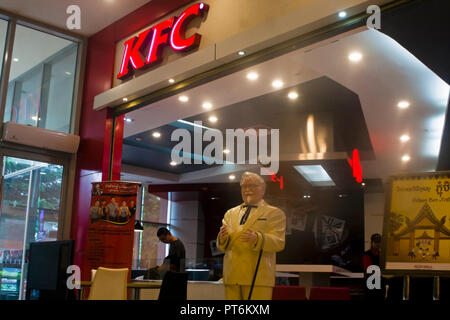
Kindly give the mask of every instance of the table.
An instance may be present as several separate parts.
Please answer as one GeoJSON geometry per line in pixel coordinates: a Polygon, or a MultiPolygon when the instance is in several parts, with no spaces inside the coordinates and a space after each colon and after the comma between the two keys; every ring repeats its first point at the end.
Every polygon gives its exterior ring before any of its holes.
{"type": "MultiPolygon", "coordinates": [[[[139,301],[140,297],[140,290],[143,289],[160,289],[161,287],[161,281],[155,280],[132,280],[131,282],[127,283],[127,288],[129,288],[133,289],[134,293],[134,299],[139,301]]],[[[92,281],[82,281],[80,282],[79,283],[81,288],[80,293],[80,301],[84,296],[84,291],[85,287],[89,287],[92,285],[92,281]]]]}
{"type": "Polygon", "coordinates": [[[276,264],[276,272],[298,273],[299,279],[299,286],[305,287],[308,299],[309,297],[310,290],[312,286],[330,286],[330,275],[339,275],[349,277],[352,275],[352,272],[342,268],[332,265],[310,265],[304,264],[300,265],[284,264],[276,264]]]}

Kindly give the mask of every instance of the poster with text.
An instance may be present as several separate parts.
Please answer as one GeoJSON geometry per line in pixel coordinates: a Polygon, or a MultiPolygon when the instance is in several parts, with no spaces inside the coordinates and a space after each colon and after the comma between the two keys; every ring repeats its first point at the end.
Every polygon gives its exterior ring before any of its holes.
{"type": "Polygon", "coordinates": [[[83,273],[86,280],[90,278],[90,270],[100,267],[113,268],[127,268],[131,269],[132,260],[135,218],[136,212],[136,206],[139,183],[115,181],[109,181],[105,182],[98,182],[92,183],[91,203],[89,213],[89,223],[86,250],[86,265],[83,273]]]}
{"type": "Polygon", "coordinates": [[[428,273],[445,273],[450,271],[450,172],[426,173],[391,176],[385,208],[383,238],[383,264],[385,271],[392,271],[397,272],[410,271],[428,273]]]}

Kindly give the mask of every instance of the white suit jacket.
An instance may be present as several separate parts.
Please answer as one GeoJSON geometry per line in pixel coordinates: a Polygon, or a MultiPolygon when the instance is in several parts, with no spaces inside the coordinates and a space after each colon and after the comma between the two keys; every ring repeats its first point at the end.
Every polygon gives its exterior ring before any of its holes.
{"type": "Polygon", "coordinates": [[[226,240],[221,243],[217,237],[217,245],[218,249],[225,253],[223,271],[224,285],[251,285],[261,247],[263,251],[255,283],[255,286],[274,286],[275,280],[276,253],[284,249],[285,243],[286,219],[284,212],[280,209],[269,205],[263,200],[259,203],[257,208],[252,208],[245,224],[240,225],[240,220],[242,215],[246,210],[242,204],[227,211],[222,221],[223,225],[227,226],[229,235],[226,240]],[[256,243],[242,242],[239,238],[242,233],[248,230],[256,231],[258,236],[256,243]]]}

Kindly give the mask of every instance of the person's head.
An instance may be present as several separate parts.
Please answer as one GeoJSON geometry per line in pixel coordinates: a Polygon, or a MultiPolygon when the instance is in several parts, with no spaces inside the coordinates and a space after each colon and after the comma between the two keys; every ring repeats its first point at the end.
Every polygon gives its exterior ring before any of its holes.
{"type": "Polygon", "coordinates": [[[170,232],[167,228],[163,227],[160,227],[157,232],[157,236],[161,242],[166,243],[171,243],[172,237],[172,236],[170,232]]]}
{"type": "Polygon", "coordinates": [[[266,189],[266,185],[264,180],[262,177],[255,173],[248,172],[244,172],[241,178],[240,182],[242,199],[246,204],[255,205],[261,200],[262,200],[266,189]]]}
{"type": "Polygon", "coordinates": [[[375,250],[380,250],[381,248],[381,235],[377,233],[376,233],[372,235],[370,239],[371,239],[371,248],[375,250]]]}
{"type": "Polygon", "coordinates": [[[126,206],[126,201],[122,201],[122,206],[126,206]]]}
{"type": "Polygon", "coordinates": [[[98,201],[95,201],[95,205],[97,208],[100,204],[100,201],[96,200],[98,201]]]}
{"type": "Polygon", "coordinates": [[[112,197],[111,199],[111,203],[116,203],[115,197],[112,197]]]}
{"type": "Polygon", "coordinates": [[[135,201],[133,200],[130,201],[130,206],[133,207],[135,203],[135,201]]]}

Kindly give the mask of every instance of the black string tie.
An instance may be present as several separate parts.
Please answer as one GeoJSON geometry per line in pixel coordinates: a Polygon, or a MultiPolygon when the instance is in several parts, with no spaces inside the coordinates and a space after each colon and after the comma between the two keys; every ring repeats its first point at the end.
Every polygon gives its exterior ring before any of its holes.
{"type": "Polygon", "coordinates": [[[252,208],[257,208],[257,206],[251,205],[245,205],[242,207],[247,208],[246,212],[244,214],[241,219],[240,224],[241,225],[245,224],[247,220],[249,215],[252,208]]]}

